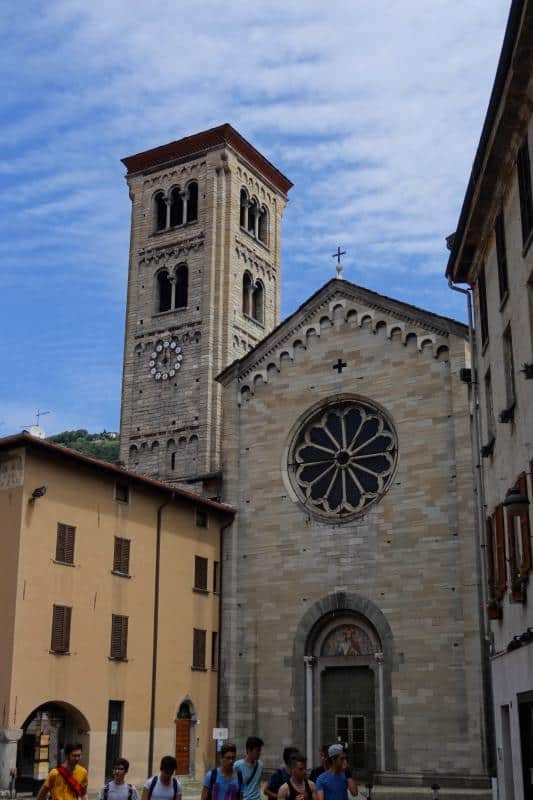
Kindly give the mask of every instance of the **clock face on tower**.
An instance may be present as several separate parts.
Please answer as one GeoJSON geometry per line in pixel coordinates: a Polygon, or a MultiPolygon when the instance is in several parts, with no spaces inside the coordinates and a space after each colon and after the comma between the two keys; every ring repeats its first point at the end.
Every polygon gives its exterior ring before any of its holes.
{"type": "Polygon", "coordinates": [[[156,381],[165,381],[175,376],[180,369],[183,358],[182,348],[173,340],[168,339],[159,341],[150,355],[150,359],[149,363],[150,373],[156,381]]]}

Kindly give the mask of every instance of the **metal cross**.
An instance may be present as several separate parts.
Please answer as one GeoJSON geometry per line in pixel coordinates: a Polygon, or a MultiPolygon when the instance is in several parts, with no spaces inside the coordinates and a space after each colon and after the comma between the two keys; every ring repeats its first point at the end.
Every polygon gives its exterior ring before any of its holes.
{"type": "Polygon", "coordinates": [[[332,257],[337,259],[337,263],[340,264],[341,256],[345,255],[347,251],[341,251],[340,245],[339,247],[338,245],[337,252],[330,257],[332,257]]]}
{"type": "Polygon", "coordinates": [[[337,370],[339,375],[341,374],[343,369],[347,367],[347,363],[343,361],[339,358],[336,364],[335,363],[332,368],[337,370]]]}

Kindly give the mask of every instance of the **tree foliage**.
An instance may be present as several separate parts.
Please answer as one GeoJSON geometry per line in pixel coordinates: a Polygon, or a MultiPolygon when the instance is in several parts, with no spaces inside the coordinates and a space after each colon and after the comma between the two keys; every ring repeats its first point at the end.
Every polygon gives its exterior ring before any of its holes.
{"type": "Polygon", "coordinates": [[[114,463],[118,460],[119,452],[119,440],[116,436],[105,431],[98,433],[90,433],[85,429],[79,429],[77,430],[67,431],[48,437],[49,441],[65,446],[86,455],[106,461],[114,463]]]}

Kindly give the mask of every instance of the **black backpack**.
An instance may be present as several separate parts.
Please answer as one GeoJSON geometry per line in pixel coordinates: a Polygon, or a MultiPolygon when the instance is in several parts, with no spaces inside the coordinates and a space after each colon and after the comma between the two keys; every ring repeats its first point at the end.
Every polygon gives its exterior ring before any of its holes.
{"type": "MultiPolygon", "coordinates": [[[[218,773],[218,768],[213,768],[211,771],[209,784],[208,791],[208,800],[212,800],[214,786],[215,786],[218,773]]],[[[236,773],[238,778],[239,788],[239,798],[242,798],[242,789],[243,777],[241,771],[238,769],[236,769],[236,773]]]]}
{"type": "MultiPolygon", "coordinates": [[[[159,776],[156,775],[152,778],[148,792],[148,800],[151,800],[152,795],[158,780],[159,776]]],[[[178,780],[174,777],[172,778],[173,786],[173,800],[176,800],[178,793],[178,780]]]]}
{"type": "MultiPolygon", "coordinates": [[[[109,786],[110,782],[109,782],[105,784],[103,791],[102,800],[108,800],[109,788],[109,786]]],[[[132,800],[133,796],[133,788],[132,784],[128,783],[128,800],[132,800]]]]}

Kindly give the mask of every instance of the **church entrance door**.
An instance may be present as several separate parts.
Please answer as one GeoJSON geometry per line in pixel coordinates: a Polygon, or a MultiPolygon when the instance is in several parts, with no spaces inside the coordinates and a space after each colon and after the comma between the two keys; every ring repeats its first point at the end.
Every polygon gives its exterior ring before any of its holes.
{"type": "Polygon", "coordinates": [[[373,773],[376,767],[376,748],[374,675],[371,669],[365,666],[326,668],[322,673],[321,698],[322,702],[321,741],[328,743],[338,742],[346,748],[350,767],[373,773]]]}
{"type": "Polygon", "coordinates": [[[188,774],[190,770],[189,765],[190,735],[190,719],[176,719],[176,749],[177,773],[181,775],[188,774]]]}

